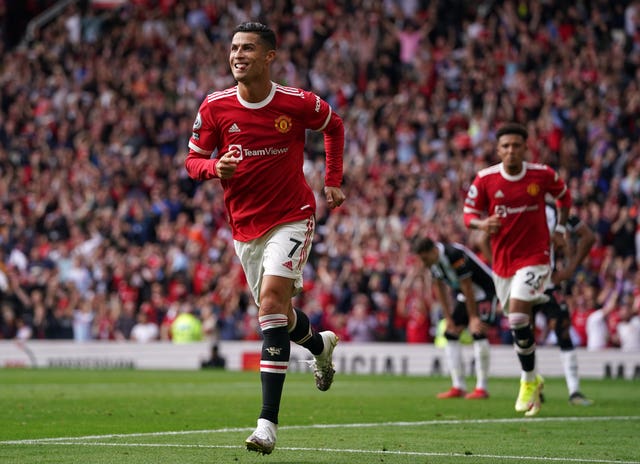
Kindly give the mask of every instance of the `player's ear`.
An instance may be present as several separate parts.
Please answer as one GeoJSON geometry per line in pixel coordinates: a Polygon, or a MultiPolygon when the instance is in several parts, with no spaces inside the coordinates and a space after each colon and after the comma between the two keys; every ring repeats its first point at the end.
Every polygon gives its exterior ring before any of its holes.
{"type": "Polygon", "coordinates": [[[276,56],[276,51],[272,49],[273,50],[268,50],[265,56],[265,59],[268,65],[269,65],[275,60],[276,56]]]}

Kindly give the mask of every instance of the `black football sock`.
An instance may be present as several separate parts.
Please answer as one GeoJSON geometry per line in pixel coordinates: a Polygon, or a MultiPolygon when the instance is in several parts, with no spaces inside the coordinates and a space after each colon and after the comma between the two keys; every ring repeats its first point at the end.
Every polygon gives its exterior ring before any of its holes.
{"type": "Polygon", "coordinates": [[[322,353],[324,346],[323,340],[319,333],[312,329],[308,316],[301,310],[294,308],[296,319],[294,326],[289,333],[291,341],[306,348],[314,355],[318,355],[322,353]]]}
{"type": "Polygon", "coordinates": [[[287,327],[288,323],[286,316],[278,314],[264,316],[259,318],[263,336],[263,341],[260,368],[262,388],[262,409],[259,417],[277,424],[280,403],[290,356],[290,341],[287,327]]]}

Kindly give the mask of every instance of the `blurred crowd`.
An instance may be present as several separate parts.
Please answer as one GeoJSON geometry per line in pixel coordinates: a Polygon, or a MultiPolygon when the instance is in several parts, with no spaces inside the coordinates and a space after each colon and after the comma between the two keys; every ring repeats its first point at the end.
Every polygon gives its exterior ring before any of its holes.
{"type": "MultiPolygon", "coordinates": [[[[430,275],[410,252],[412,240],[419,235],[465,243],[479,252],[478,241],[462,224],[462,200],[476,172],[494,162],[494,132],[501,122],[516,120],[528,126],[531,160],[547,163],[559,171],[571,188],[575,213],[596,232],[598,242],[566,290],[577,344],[640,350],[640,228],[640,1],[537,0],[381,0],[262,0],[134,0],[126,2],[74,2],[27,41],[14,45],[3,40],[0,79],[0,339],[170,340],[172,322],[181,314],[193,314],[201,323],[204,337],[215,341],[260,339],[255,308],[235,255],[218,182],[197,183],[187,177],[183,164],[195,114],[206,93],[235,85],[228,68],[228,44],[233,27],[244,20],[260,20],[278,31],[279,51],[273,72],[280,83],[311,89],[330,103],[346,125],[344,205],[330,214],[322,195],[318,195],[317,232],[305,276],[305,292],[295,300],[318,328],[334,330],[343,340],[363,341],[432,342],[440,311],[431,291],[430,275]]],[[[322,193],[324,158],[322,135],[309,133],[305,171],[314,192],[322,193]]],[[[501,343],[509,332],[497,325],[492,340],[501,343]]],[[[8,21],[0,7],[3,30],[8,21]]]]}

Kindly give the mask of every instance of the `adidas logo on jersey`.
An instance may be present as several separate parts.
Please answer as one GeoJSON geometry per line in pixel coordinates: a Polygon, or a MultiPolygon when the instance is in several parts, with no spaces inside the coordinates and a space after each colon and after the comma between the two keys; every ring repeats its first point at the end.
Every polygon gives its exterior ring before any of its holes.
{"type": "Polygon", "coordinates": [[[229,127],[228,133],[236,133],[241,132],[241,131],[237,124],[235,123],[234,122],[230,128],[229,127]]]}
{"type": "Polygon", "coordinates": [[[504,198],[504,193],[500,190],[498,190],[495,195],[495,198],[504,198]]]}
{"type": "Polygon", "coordinates": [[[290,270],[294,269],[293,268],[293,264],[291,260],[288,261],[281,264],[290,270]]]}

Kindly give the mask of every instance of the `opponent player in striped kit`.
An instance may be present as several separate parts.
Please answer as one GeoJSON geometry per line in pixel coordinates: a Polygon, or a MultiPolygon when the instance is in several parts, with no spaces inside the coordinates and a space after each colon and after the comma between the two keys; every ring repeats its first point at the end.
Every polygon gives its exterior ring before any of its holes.
{"type": "Polygon", "coordinates": [[[305,347],[315,356],[314,374],[317,388],[324,391],[330,388],[334,375],[332,353],[338,340],[332,331],[317,333],[311,328],[307,315],[292,306],[292,298],[302,289],[302,271],[307,261],[315,229],[315,197],[305,178],[303,171],[305,134],[307,129],[323,132],[326,152],[325,197],[329,208],[336,208],[344,202],[345,196],[341,189],[344,128],[342,120],[325,101],[311,92],[280,85],[272,81],[270,67],[276,57],[276,35],[264,24],[249,22],[238,25],[233,32],[228,63],[238,86],[209,94],[201,104],[193,126],[185,166],[190,177],[199,180],[220,179],[236,252],[241,262],[254,299],[259,308],[258,316],[263,338],[260,368],[262,388],[262,407],[256,429],[246,440],[247,450],[269,455],[275,447],[280,402],[290,355],[290,340],[305,347]]]}
{"type": "Polygon", "coordinates": [[[453,385],[448,391],[440,393],[436,396],[441,399],[459,398],[474,399],[485,399],[489,397],[487,385],[490,359],[489,344],[486,332],[489,324],[495,323],[497,299],[491,269],[472,251],[460,243],[444,243],[435,241],[427,237],[422,237],[413,244],[413,251],[429,269],[434,279],[434,284],[438,300],[441,304],[446,325],[444,336],[447,341],[445,353],[453,385]],[[462,348],[460,342],[460,334],[467,327],[472,337],[476,377],[476,388],[471,392],[467,393],[462,361],[462,348]]]}
{"type": "Polygon", "coordinates": [[[481,170],[476,176],[467,193],[464,205],[464,220],[467,227],[481,230],[489,235],[492,253],[492,267],[497,294],[508,320],[514,339],[514,347],[522,367],[519,393],[515,405],[516,412],[524,412],[526,416],[534,416],[540,411],[540,396],[543,386],[543,379],[536,371],[532,308],[535,304],[546,302],[545,285],[551,275],[550,258],[550,237],[545,214],[545,197],[549,195],[556,199],[559,210],[559,217],[553,236],[554,245],[559,249],[565,246],[565,226],[571,201],[569,190],[556,172],[546,165],[526,162],[528,132],[522,124],[509,123],[500,127],[496,132],[497,154],[503,162],[481,170]]]}

